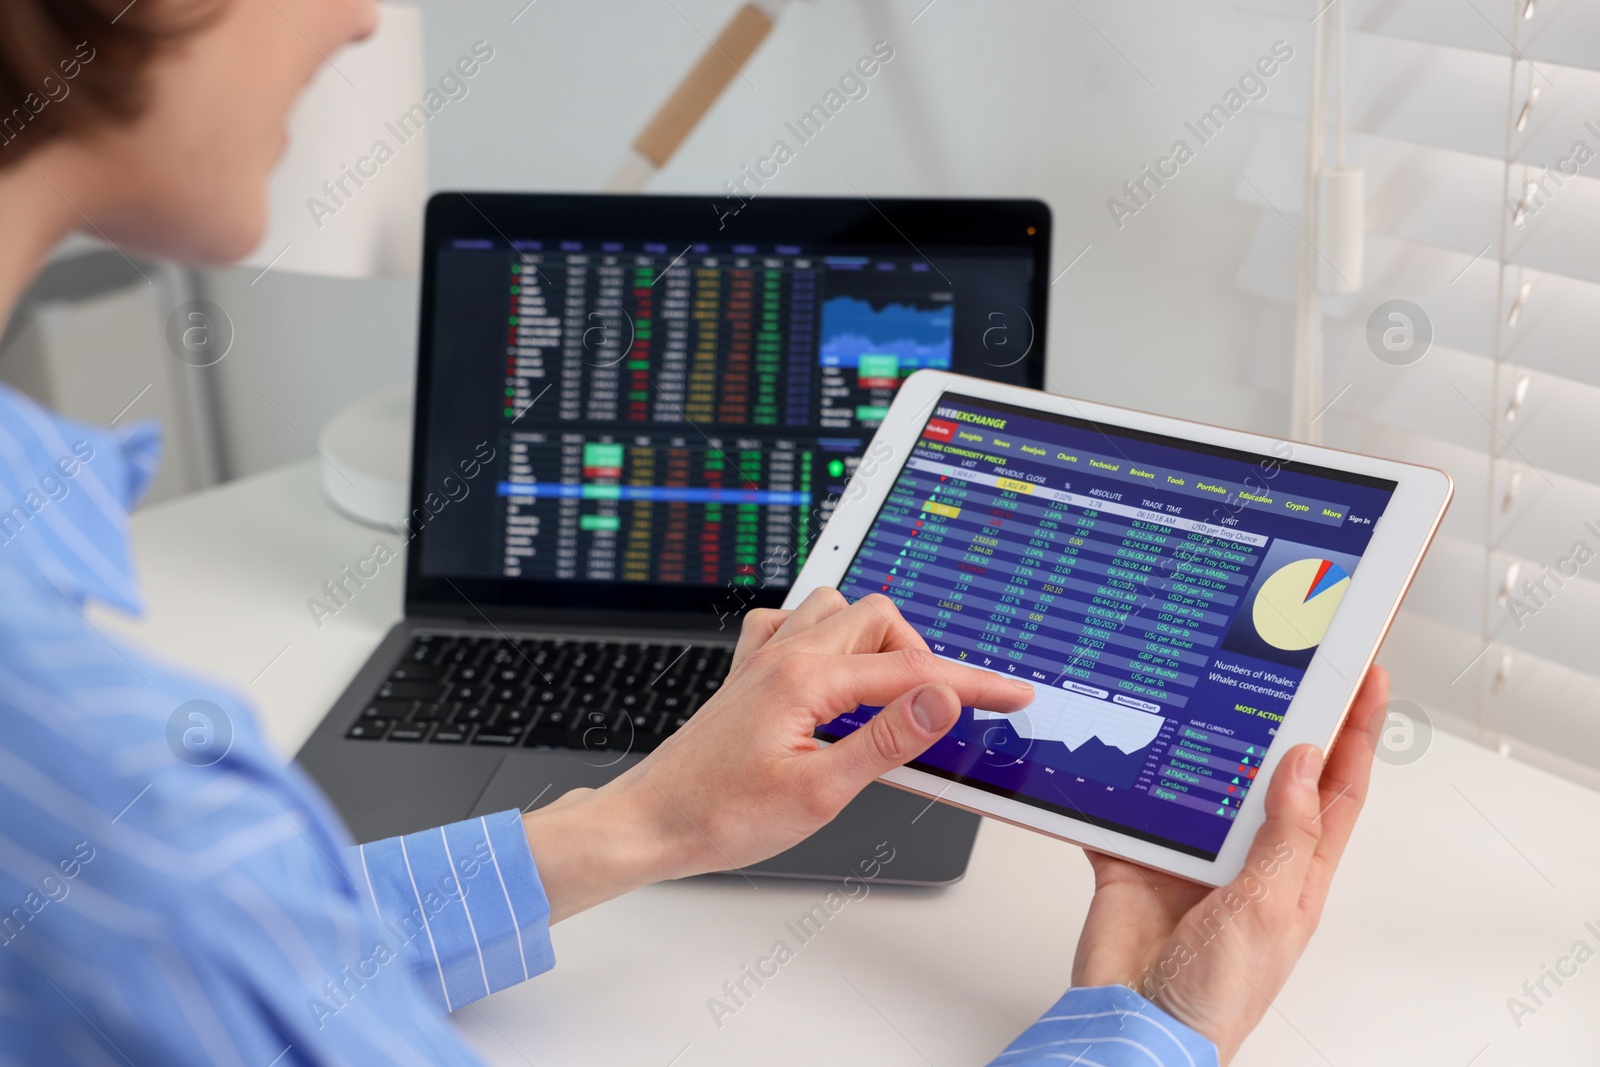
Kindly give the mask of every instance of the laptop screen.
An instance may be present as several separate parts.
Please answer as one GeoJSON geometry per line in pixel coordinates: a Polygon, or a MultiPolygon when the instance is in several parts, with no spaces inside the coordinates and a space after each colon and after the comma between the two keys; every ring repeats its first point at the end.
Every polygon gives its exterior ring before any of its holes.
{"type": "Polygon", "coordinates": [[[751,605],[777,603],[800,569],[904,377],[922,367],[1038,386],[1042,370],[1048,213],[1030,203],[760,199],[729,219],[708,199],[464,195],[437,197],[429,212],[417,464],[413,480],[411,597],[430,587],[446,602],[533,607],[664,609],[727,616],[751,605]]]}

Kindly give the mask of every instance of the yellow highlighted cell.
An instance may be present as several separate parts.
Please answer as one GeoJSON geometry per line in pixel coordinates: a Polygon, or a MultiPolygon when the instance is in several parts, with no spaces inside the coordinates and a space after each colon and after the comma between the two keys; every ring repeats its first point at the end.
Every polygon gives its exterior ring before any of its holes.
{"type": "Polygon", "coordinates": [[[959,517],[960,509],[954,506],[940,503],[931,500],[924,503],[922,510],[953,519],[959,517]]]}
{"type": "Polygon", "coordinates": [[[997,480],[997,484],[999,488],[1019,493],[1030,494],[1034,491],[1034,486],[1030,483],[1003,477],[997,480]]]}

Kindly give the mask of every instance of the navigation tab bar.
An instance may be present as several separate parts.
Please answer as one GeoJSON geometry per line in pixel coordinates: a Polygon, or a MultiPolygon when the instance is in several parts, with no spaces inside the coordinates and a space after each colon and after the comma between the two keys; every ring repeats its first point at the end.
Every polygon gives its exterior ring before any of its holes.
{"type": "MultiPolygon", "coordinates": [[[[1334,526],[1342,525],[1348,514],[1348,505],[1274,491],[1265,477],[1261,487],[1202,477],[1183,471],[1075,449],[1064,450],[1057,446],[978,425],[935,418],[930,421],[920,444],[932,450],[966,458],[979,458],[1004,465],[1009,458],[1026,463],[1048,463],[1069,471],[1158,491],[1212,501],[1217,508],[1271,512],[1334,526]]],[[[1012,479],[1002,487],[1020,492],[1034,492],[1033,484],[1012,479]]]]}
{"type": "Polygon", "coordinates": [[[1149,509],[1019,481],[985,472],[941,463],[914,455],[907,463],[907,468],[964,481],[1021,492],[1016,486],[1023,486],[1032,498],[1053,501],[1224,540],[1261,547],[1267,545],[1268,537],[1149,509]]]}

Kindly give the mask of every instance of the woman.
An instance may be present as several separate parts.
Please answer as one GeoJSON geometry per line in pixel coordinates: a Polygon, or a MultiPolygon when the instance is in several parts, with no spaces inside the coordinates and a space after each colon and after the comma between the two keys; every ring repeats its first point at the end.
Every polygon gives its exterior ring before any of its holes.
{"type": "MultiPolygon", "coordinates": [[[[136,610],[139,599],[123,534],[125,511],[148,480],[156,445],[144,429],[116,434],[55,419],[11,391],[0,390],[0,805],[0,1015],[0,1058],[9,1062],[274,1063],[473,1062],[442,1014],[553,965],[548,925],[650,882],[745,865],[780,852],[822,826],[878,774],[917,756],[954,724],[963,704],[1015,711],[1032,697],[1026,685],[935,659],[887,600],[819,593],[794,612],[758,611],[746,620],[729,680],[684,729],[626,775],[598,791],[577,791],[526,817],[515,811],[356,849],[308,781],[278,760],[234,696],[100,636],[80,611],[89,599],[136,610]],[[166,735],[175,709],[200,698],[225,708],[236,733],[226,757],[204,768],[183,760],[166,735]],[[887,705],[866,730],[818,751],[811,728],[861,703],[887,705]]],[[[76,230],[149,254],[222,264],[254,248],[264,230],[266,180],[285,143],[284,118],[322,58],[373,29],[373,0],[7,0],[0,19],[0,308],[9,310],[54,245],[76,230]]],[[[1273,866],[1271,878],[1214,891],[1092,854],[1098,887],[1072,966],[1073,990],[996,1061],[1013,1065],[1078,1054],[1085,1063],[1226,1063],[1265,1010],[1305,946],[1365,794],[1385,676],[1375,671],[1327,765],[1311,745],[1289,752],[1267,795],[1267,813],[1244,878],[1273,866]],[[1195,937],[1202,920],[1225,908],[1231,918],[1215,936],[1195,937]]]]}

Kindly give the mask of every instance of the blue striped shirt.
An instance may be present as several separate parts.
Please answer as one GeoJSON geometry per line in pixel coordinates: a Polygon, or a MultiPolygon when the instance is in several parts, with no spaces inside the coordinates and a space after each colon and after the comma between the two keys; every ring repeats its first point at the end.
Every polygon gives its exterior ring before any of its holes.
{"type": "MultiPolygon", "coordinates": [[[[127,510],[147,486],[160,454],[159,433],[148,423],[116,432],[61,420],[0,385],[0,898],[0,1065],[56,1063],[281,1066],[304,1064],[468,1064],[477,1062],[444,1015],[553,967],[546,899],[518,812],[514,810],[357,847],[309,780],[273,753],[243,697],[102,633],[83,612],[91,600],[133,613],[142,609],[126,534],[127,510]]],[[[1216,1065],[1215,1048],[1127,989],[1075,989],[994,1062],[1005,1067],[1036,1063],[1216,1065]]]]}

